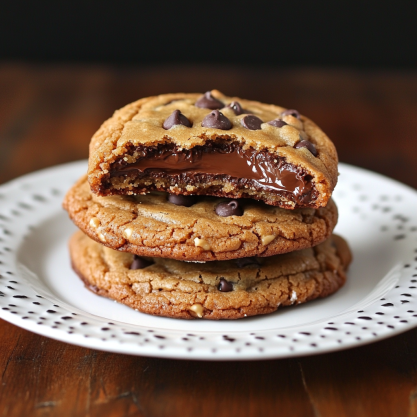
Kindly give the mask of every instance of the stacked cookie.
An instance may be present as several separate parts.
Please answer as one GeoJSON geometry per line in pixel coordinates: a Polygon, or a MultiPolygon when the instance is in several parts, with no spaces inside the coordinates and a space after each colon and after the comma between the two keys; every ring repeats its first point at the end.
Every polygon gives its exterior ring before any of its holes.
{"type": "Polygon", "coordinates": [[[334,145],[314,123],[294,110],[226,96],[215,90],[204,94],[172,94],[142,99],[121,109],[102,125],[91,141],[88,175],[82,177],[66,195],[64,205],[74,223],[81,229],[70,240],[70,250],[73,267],[89,289],[145,313],[178,318],[234,319],[273,312],[280,306],[296,304],[331,294],[343,285],[351,256],[346,241],[332,233],[337,221],[337,209],[331,197],[337,178],[337,155],[334,145]]]}

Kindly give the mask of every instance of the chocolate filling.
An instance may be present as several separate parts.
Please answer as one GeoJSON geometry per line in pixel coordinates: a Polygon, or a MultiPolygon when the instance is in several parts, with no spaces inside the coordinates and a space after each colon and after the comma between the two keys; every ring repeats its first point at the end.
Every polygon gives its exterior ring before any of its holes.
{"type": "Polygon", "coordinates": [[[191,185],[198,183],[205,183],[217,179],[228,181],[241,187],[249,186],[258,190],[280,195],[304,206],[311,204],[316,199],[317,193],[312,183],[312,177],[302,170],[286,162],[284,158],[273,155],[265,150],[259,151],[252,149],[244,150],[236,143],[226,143],[210,142],[202,146],[197,146],[189,150],[179,149],[173,144],[164,144],[153,147],[144,147],[140,146],[131,150],[131,155],[135,154],[139,156],[136,162],[130,164],[121,159],[112,164],[110,172],[110,177],[121,176],[127,176],[137,178],[147,177],[158,178],[171,178],[172,186],[181,182],[191,185]]]}

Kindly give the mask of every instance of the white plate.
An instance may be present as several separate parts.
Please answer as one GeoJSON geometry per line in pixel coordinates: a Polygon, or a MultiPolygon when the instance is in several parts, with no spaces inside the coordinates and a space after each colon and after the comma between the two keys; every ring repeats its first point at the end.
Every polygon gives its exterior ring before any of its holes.
{"type": "Polygon", "coordinates": [[[85,347],[128,354],[187,359],[228,360],[277,358],[326,352],[364,344],[403,332],[417,325],[417,192],[407,187],[382,176],[357,168],[341,164],[339,182],[334,195],[341,216],[336,231],[348,240],[353,250],[354,258],[346,285],[335,294],[327,298],[280,310],[273,314],[234,321],[181,320],[156,317],[136,312],[125,306],[93,294],[86,289],[70,267],[67,242],[71,234],[76,230],[61,207],[61,202],[66,191],[86,169],[86,161],[81,161],[48,169],[22,177],[0,187],[0,317],[23,328],[45,336],[85,347]]]}

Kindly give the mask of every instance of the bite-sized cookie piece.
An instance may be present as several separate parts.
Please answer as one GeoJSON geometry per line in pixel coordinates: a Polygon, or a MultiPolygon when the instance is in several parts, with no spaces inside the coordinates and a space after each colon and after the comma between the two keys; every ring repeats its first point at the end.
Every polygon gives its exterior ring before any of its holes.
{"type": "Polygon", "coordinates": [[[345,241],[339,237],[331,238],[316,247],[266,258],[247,258],[230,261],[222,261],[202,263],[192,263],[160,258],[140,258],[135,255],[112,250],[93,241],[79,231],[70,239],[70,250],[73,268],[83,280],[87,288],[98,294],[118,301],[144,313],[174,318],[235,319],[274,312],[281,306],[288,306],[327,296],[338,290],[346,280],[345,272],[351,260],[350,251],[345,241]]]}
{"type": "Polygon", "coordinates": [[[222,260],[253,256],[269,256],[316,245],[330,236],[337,222],[337,208],[331,199],[325,208],[315,209],[310,208],[287,210],[250,199],[230,200],[222,198],[205,196],[174,196],[161,192],[153,192],[147,195],[98,197],[91,192],[85,175],[70,189],[65,198],[64,205],[74,223],[91,238],[111,248],[146,256],[163,257],[181,260],[204,261],[222,260]]]}
{"type": "Polygon", "coordinates": [[[268,204],[290,209],[298,207],[324,208],[330,198],[337,181],[337,154],[333,143],[314,123],[294,110],[233,97],[227,97],[214,90],[203,94],[170,94],[142,99],[121,109],[105,122],[92,138],[90,149],[88,177],[92,192],[100,196],[113,195],[145,194],[154,190],[186,195],[208,195],[232,198],[251,198],[263,201],[268,204]]]}

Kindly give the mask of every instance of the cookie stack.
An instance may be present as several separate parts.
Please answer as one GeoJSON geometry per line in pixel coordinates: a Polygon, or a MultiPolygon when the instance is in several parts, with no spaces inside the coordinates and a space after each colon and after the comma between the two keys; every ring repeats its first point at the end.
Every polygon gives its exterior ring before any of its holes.
{"type": "Polygon", "coordinates": [[[274,312],[278,307],[297,304],[332,294],[344,284],[351,257],[346,241],[332,233],[337,221],[337,209],[331,198],[337,179],[337,154],[333,143],[314,123],[294,110],[226,96],[214,90],[203,94],[170,94],[142,99],[121,109],[105,122],[91,140],[88,175],[82,177],[65,196],[64,207],[80,230],[70,240],[70,252],[73,267],[88,289],[145,313],[178,318],[233,319],[274,312]]]}

